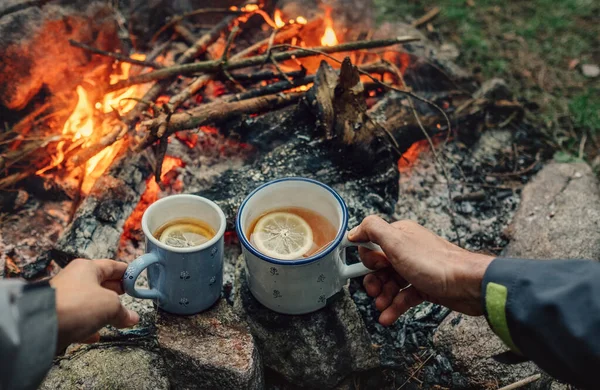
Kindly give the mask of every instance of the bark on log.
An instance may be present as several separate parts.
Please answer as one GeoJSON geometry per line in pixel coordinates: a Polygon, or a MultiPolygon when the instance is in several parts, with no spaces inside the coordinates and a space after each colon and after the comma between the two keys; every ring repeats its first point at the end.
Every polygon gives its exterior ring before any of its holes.
{"type": "Polygon", "coordinates": [[[124,223],[134,209],[146,187],[146,179],[151,173],[150,163],[144,153],[130,154],[127,145],[122,148],[120,155],[105,174],[96,182],[91,192],[82,203],[78,209],[71,224],[66,228],[51,252],[51,256],[59,265],[64,267],[72,260],[76,258],[96,259],[101,258],[114,258],[117,250],[124,223]]]}

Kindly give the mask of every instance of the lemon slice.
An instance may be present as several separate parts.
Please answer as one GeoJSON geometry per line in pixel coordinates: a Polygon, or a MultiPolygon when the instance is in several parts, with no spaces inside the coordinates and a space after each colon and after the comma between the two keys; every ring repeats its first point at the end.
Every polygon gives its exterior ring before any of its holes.
{"type": "Polygon", "coordinates": [[[159,240],[164,244],[175,247],[191,247],[200,245],[208,241],[213,234],[207,229],[194,224],[182,223],[180,224],[176,224],[165,229],[161,235],[159,240]]]}
{"type": "Polygon", "coordinates": [[[268,256],[284,260],[290,260],[299,259],[312,248],[313,242],[313,234],[311,229],[307,222],[302,218],[295,214],[284,212],[272,212],[262,217],[256,224],[252,237],[254,244],[259,251],[268,256]]]}

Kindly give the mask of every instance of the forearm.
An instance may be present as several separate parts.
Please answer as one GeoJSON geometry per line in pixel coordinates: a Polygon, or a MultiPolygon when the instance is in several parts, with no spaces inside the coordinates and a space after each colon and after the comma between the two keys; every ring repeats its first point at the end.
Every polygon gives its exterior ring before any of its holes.
{"type": "Polygon", "coordinates": [[[0,349],[0,388],[13,389],[35,389],[40,384],[51,365],[56,347],[57,331],[57,323],[54,290],[48,285],[33,284],[29,285],[16,281],[1,281],[0,286],[0,349]]]}
{"type": "Polygon", "coordinates": [[[592,386],[592,376],[600,365],[600,264],[591,261],[579,260],[541,260],[495,259],[486,270],[482,287],[482,294],[486,317],[495,333],[512,349],[532,360],[551,375],[579,386],[592,386]]]}

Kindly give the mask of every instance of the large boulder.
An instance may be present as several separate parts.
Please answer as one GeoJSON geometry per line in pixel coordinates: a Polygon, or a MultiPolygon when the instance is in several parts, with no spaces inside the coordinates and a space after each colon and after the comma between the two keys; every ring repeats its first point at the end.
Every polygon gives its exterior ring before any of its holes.
{"type": "Polygon", "coordinates": [[[582,163],[553,163],[546,166],[524,189],[522,195],[522,203],[508,232],[512,239],[505,251],[506,257],[518,257],[544,259],[569,258],[579,258],[600,260],[600,188],[597,179],[589,165],[582,163]]]}
{"type": "Polygon", "coordinates": [[[57,360],[39,389],[46,390],[77,390],[100,389],[144,390],[166,390],[170,388],[162,359],[157,352],[134,346],[123,346],[108,344],[97,344],[97,345],[75,349],[64,357],[57,360]]]}
{"type": "Polygon", "coordinates": [[[249,290],[241,256],[237,267],[236,284],[239,289],[235,297],[234,306],[235,311],[248,322],[250,329],[256,340],[266,368],[273,371],[286,381],[296,386],[311,388],[332,388],[350,374],[374,368],[379,366],[379,360],[355,304],[346,289],[341,292],[335,301],[319,311],[303,315],[293,316],[276,313],[261,305],[253,296],[249,290]]]}
{"type": "MultiPolygon", "coordinates": [[[[502,256],[513,257],[547,259],[556,258],[577,258],[600,259],[600,192],[597,180],[588,164],[563,164],[551,163],[542,169],[537,175],[523,190],[522,201],[509,230],[512,239],[502,256]]],[[[535,364],[528,362],[512,365],[506,365],[498,362],[491,357],[509,350],[492,331],[484,317],[472,317],[457,313],[451,313],[440,325],[434,337],[434,344],[450,356],[455,370],[461,372],[464,376],[466,387],[480,387],[490,385],[506,385],[542,371],[535,364]]],[[[558,388],[560,383],[550,383],[549,378],[543,378],[535,387],[551,386],[558,388]]]]}
{"type": "Polygon", "coordinates": [[[220,300],[214,307],[207,311],[193,316],[176,316],[160,312],[157,322],[157,334],[158,342],[164,356],[171,385],[178,389],[263,389],[263,372],[259,352],[247,327],[232,311],[231,307],[224,300],[220,300]]]}

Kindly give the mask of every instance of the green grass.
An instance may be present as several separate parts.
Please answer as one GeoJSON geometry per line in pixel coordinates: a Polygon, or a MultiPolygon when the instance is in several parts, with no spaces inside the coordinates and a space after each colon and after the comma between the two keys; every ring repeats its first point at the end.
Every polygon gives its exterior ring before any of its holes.
{"type": "Polygon", "coordinates": [[[435,5],[441,8],[441,14],[432,22],[436,31],[430,35],[431,39],[443,42],[454,42],[462,53],[457,62],[473,71],[480,80],[498,77],[505,79],[517,96],[536,102],[542,108],[533,115],[537,125],[544,130],[550,144],[564,153],[578,155],[583,144],[584,156],[589,162],[597,155],[600,148],[600,78],[586,79],[577,68],[569,67],[576,62],[580,64],[589,63],[600,65],[599,24],[600,2],[596,0],[532,0],[528,1],[472,0],[374,0],[380,14],[379,21],[394,20],[409,21],[420,16],[435,5]]]}

